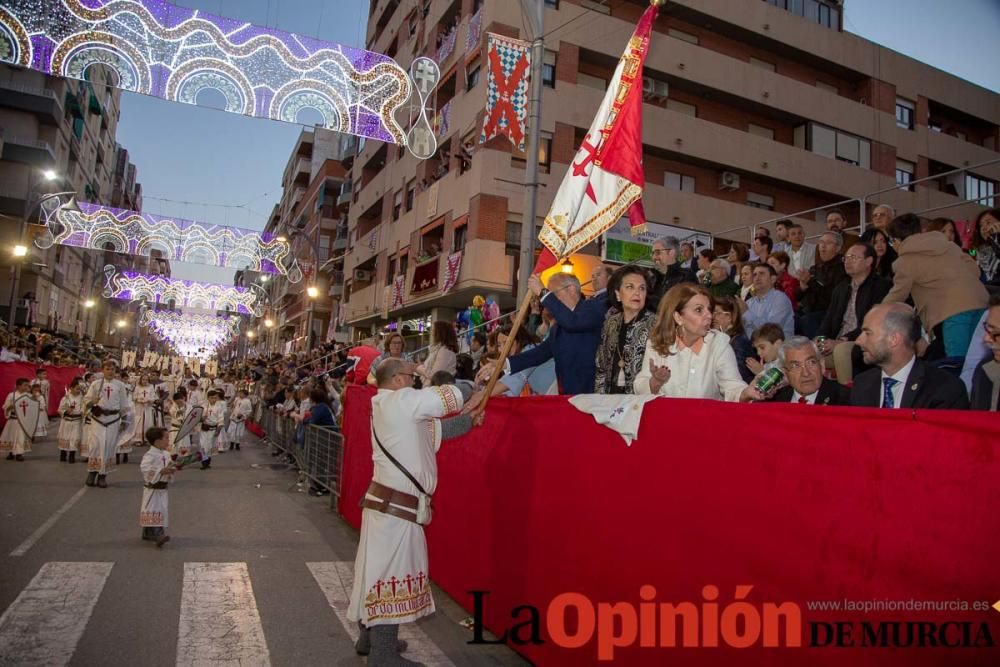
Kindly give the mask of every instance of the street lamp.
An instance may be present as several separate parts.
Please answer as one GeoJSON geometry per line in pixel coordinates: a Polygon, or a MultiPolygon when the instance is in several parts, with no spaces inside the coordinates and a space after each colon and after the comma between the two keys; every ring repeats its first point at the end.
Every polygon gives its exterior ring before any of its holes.
{"type": "Polygon", "coordinates": [[[116,324],[118,329],[122,329],[126,327],[128,323],[127,320],[123,319],[119,319],[116,324]]]}
{"type": "Polygon", "coordinates": [[[565,274],[572,274],[574,270],[574,267],[571,261],[567,258],[561,265],[561,272],[565,274]]]}
{"type": "Polygon", "coordinates": [[[95,303],[96,302],[92,299],[87,299],[83,304],[84,308],[88,309],[94,307],[95,303]]]}
{"type": "Polygon", "coordinates": [[[18,244],[13,247],[13,254],[15,257],[22,258],[26,256],[28,251],[27,247],[21,244],[18,244]]]}
{"type": "Polygon", "coordinates": [[[307,288],[306,292],[309,298],[314,299],[318,297],[319,291],[317,287],[312,285],[307,288]]]}
{"type": "Polygon", "coordinates": [[[247,338],[252,339],[256,336],[256,333],[255,332],[251,330],[246,333],[247,338]]]}
{"type": "Polygon", "coordinates": [[[269,318],[264,320],[264,326],[269,329],[273,327],[274,323],[272,319],[269,318]]]}
{"type": "Polygon", "coordinates": [[[59,177],[59,173],[51,169],[47,169],[42,172],[44,179],[51,182],[57,180],[59,177]]]}

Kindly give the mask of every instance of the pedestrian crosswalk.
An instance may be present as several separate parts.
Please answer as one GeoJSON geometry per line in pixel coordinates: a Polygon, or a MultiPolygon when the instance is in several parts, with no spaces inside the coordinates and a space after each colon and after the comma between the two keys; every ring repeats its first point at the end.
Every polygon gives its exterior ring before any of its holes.
{"type": "MultiPolygon", "coordinates": [[[[177,646],[176,665],[180,667],[221,664],[261,667],[269,667],[272,662],[249,567],[246,562],[184,562],[179,613],[176,626],[177,646]]],[[[56,666],[69,664],[91,617],[116,566],[110,562],[49,562],[44,565],[0,617],[0,665],[37,665],[56,666]]],[[[353,642],[358,637],[358,627],[346,617],[353,576],[353,562],[305,562],[302,574],[318,586],[340,624],[353,642]]],[[[452,662],[418,625],[401,626],[400,638],[409,642],[406,657],[430,665],[452,666],[452,662]]]]}

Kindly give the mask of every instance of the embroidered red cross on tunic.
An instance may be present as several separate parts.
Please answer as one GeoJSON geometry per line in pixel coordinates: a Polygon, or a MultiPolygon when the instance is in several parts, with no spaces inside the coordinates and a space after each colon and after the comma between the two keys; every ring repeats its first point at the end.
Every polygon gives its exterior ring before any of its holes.
{"type": "Polygon", "coordinates": [[[515,145],[520,145],[523,141],[523,135],[512,100],[528,66],[528,59],[523,57],[519,59],[509,77],[505,77],[499,55],[495,49],[489,52],[490,68],[494,78],[498,96],[490,115],[484,126],[488,134],[496,127],[505,114],[508,120],[508,130],[515,145]]]}
{"type": "MultiPolygon", "coordinates": [[[[589,178],[587,167],[593,163],[598,147],[589,143],[589,133],[581,143],[581,148],[586,154],[580,162],[574,162],[572,165],[574,177],[581,176],[585,178],[589,178]]],[[[596,205],[596,195],[593,189],[592,184],[588,181],[586,188],[586,194],[596,205]]]]}
{"type": "Polygon", "coordinates": [[[108,386],[106,390],[107,397],[110,401],[110,399],[112,392],[112,387],[108,386]]]}

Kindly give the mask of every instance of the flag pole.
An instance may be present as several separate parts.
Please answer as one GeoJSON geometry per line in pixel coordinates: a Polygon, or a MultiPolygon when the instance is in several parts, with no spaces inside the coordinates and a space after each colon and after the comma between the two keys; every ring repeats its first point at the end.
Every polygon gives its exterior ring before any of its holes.
{"type": "Polygon", "coordinates": [[[538,153],[539,149],[542,95],[542,75],[544,60],[544,0],[521,0],[522,14],[527,20],[532,37],[530,75],[529,79],[527,160],[525,174],[525,189],[521,231],[517,297],[524,300],[528,295],[527,282],[535,262],[535,240],[536,236],[535,219],[537,215],[537,199],[539,186],[538,153]]]}

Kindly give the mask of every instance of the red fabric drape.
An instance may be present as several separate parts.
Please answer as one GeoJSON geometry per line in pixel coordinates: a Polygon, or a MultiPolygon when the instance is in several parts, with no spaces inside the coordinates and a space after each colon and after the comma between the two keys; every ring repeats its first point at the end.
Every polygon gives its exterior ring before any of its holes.
{"type": "MultiPolygon", "coordinates": [[[[540,609],[543,625],[548,604],[556,594],[577,590],[596,602],[626,601],[638,607],[640,585],[656,586],[656,602],[703,602],[702,586],[718,585],[720,610],[733,601],[736,585],[753,585],[750,603],[794,601],[801,606],[804,648],[726,648],[620,649],[613,655],[621,664],[772,664],[885,665],[991,664],[1000,649],[809,648],[809,621],[968,621],[989,623],[994,641],[1000,644],[1000,615],[994,611],[922,613],[904,611],[875,613],[809,611],[809,600],[956,600],[996,602],[1000,589],[1000,420],[988,413],[913,412],[772,405],[733,405],[704,401],[659,399],[646,406],[638,439],[628,448],[619,436],[572,407],[564,396],[491,400],[485,426],[441,446],[434,521],[427,529],[432,578],[467,609],[473,608],[469,590],[487,590],[485,624],[498,633],[511,625],[511,609],[527,603],[540,609]]],[[[350,388],[346,400],[344,474],[340,511],[353,526],[361,525],[357,503],[372,473],[369,433],[370,387],[350,388]]],[[[547,643],[514,647],[539,665],[578,665],[598,662],[594,641],[574,650],[547,643]]]]}
{"type": "MultiPolygon", "coordinates": [[[[59,404],[70,382],[76,377],[82,377],[84,371],[82,367],[73,367],[31,364],[24,362],[8,362],[0,364],[0,402],[4,399],[9,392],[13,391],[17,378],[24,378],[34,381],[38,368],[45,368],[50,385],[50,400],[48,408],[49,417],[57,414],[59,404]]],[[[0,413],[0,429],[7,419],[0,413]]]]}

